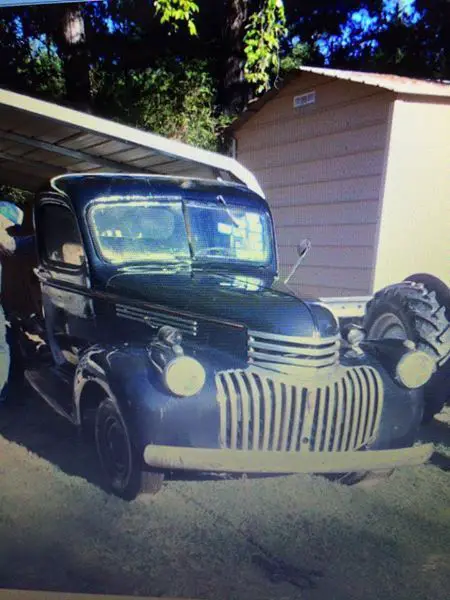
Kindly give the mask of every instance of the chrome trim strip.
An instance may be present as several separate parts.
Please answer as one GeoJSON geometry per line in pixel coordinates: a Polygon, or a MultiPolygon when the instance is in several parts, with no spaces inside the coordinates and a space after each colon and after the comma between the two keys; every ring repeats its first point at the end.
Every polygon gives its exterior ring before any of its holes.
{"type": "Polygon", "coordinates": [[[289,342],[295,344],[303,344],[307,346],[321,346],[325,344],[331,344],[340,340],[340,336],[338,335],[330,337],[300,337],[277,334],[258,331],[252,330],[248,330],[249,337],[258,338],[265,340],[271,340],[283,342],[289,342]]]}
{"type": "Polygon", "coordinates": [[[339,343],[335,341],[335,342],[325,344],[319,347],[317,346],[313,347],[294,345],[289,346],[266,343],[255,341],[251,338],[249,341],[249,346],[253,349],[257,349],[273,351],[281,353],[288,353],[296,355],[302,355],[314,357],[315,356],[322,356],[327,352],[332,353],[339,349],[339,343]]]}
{"type": "Polygon", "coordinates": [[[144,323],[150,327],[157,328],[165,325],[169,325],[180,329],[183,332],[195,336],[197,335],[197,321],[174,315],[169,315],[165,314],[120,304],[116,304],[116,313],[119,317],[137,321],[144,323]]]}
{"type": "Polygon", "coordinates": [[[263,365],[267,362],[269,364],[278,364],[309,367],[323,367],[335,364],[340,354],[337,352],[324,358],[305,358],[305,359],[293,357],[289,357],[273,355],[269,355],[255,351],[249,350],[248,354],[249,356],[249,362],[254,362],[263,365]]]}

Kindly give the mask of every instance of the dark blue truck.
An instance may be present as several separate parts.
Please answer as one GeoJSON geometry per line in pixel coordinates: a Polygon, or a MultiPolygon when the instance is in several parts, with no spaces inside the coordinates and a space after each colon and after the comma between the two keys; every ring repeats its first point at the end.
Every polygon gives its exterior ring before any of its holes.
{"type": "Polygon", "coordinates": [[[426,462],[431,453],[431,446],[414,444],[423,413],[423,387],[433,374],[434,364],[428,355],[403,340],[366,340],[362,331],[351,327],[343,338],[336,318],[323,303],[303,293],[295,295],[279,276],[273,221],[266,201],[243,185],[220,181],[144,175],[102,173],[57,176],[35,196],[34,217],[39,265],[35,270],[42,296],[42,314],[38,315],[47,351],[31,354],[23,342],[28,329],[25,321],[15,328],[26,379],[51,406],[93,440],[110,489],[119,496],[132,500],[140,491],[157,491],[169,471],[190,471],[234,476],[260,474],[323,473],[357,481],[370,472],[426,462]]]}

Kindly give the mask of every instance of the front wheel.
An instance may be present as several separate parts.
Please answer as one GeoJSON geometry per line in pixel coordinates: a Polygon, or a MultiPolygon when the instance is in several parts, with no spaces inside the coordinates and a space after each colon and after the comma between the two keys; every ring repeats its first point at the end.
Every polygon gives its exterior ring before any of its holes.
{"type": "Polygon", "coordinates": [[[100,404],[97,410],[95,424],[95,437],[98,456],[109,485],[114,494],[128,501],[134,500],[141,493],[155,494],[161,489],[164,478],[164,474],[146,472],[142,470],[142,462],[132,443],[128,428],[121,414],[112,400],[107,397],[100,404]]]}

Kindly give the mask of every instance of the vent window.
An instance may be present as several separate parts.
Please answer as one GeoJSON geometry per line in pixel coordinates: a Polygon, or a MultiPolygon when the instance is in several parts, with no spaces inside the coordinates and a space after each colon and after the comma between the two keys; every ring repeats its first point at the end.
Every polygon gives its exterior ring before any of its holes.
{"type": "Polygon", "coordinates": [[[298,109],[311,104],[314,104],[316,100],[316,94],[315,90],[301,95],[294,96],[293,101],[293,105],[294,109],[298,109]]]}

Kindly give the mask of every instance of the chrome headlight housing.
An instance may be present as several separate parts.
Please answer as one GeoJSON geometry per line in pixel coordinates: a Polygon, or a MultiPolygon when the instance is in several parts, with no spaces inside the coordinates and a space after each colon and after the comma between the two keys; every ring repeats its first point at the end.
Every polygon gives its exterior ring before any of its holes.
{"type": "Polygon", "coordinates": [[[166,387],[171,394],[182,397],[193,396],[199,393],[202,389],[205,383],[206,377],[205,369],[198,360],[188,356],[182,355],[174,358],[166,365],[163,371],[163,380],[166,387]]]}
{"type": "Polygon", "coordinates": [[[401,384],[410,389],[415,389],[423,386],[430,380],[436,368],[434,360],[425,352],[419,350],[417,351],[410,351],[403,355],[399,361],[396,368],[396,378],[401,384]]]}
{"type": "Polygon", "coordinates": [[[183,397],[193,396],[199,393],[202,389],[205,383],[206,375],[205,369],[197,359],[185,355],[182,345],[182,336],[179,330],[170,326],[163,326],[159,330],[157,335],[149,346],[148,351],[150,360],[159,372],[163,383],[166,389],[172,394],[176,396],[183,397]]]}

